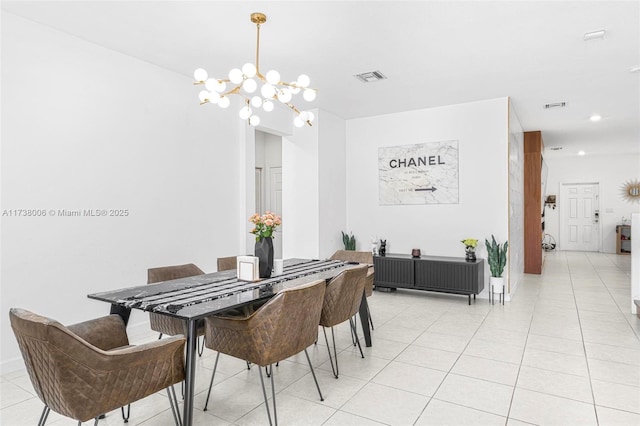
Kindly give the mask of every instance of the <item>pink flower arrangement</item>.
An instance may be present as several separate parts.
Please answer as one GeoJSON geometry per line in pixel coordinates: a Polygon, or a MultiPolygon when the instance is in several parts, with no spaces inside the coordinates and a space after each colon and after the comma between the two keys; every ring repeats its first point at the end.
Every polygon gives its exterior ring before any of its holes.
{"type": "Polygon", "coordinates": [[[282,224],[281,218],[277,215],[271,212],[267,211],[261,216],[257,213],[253,215],[249,218],[249,222],[253,223],[256,226],[249,232],[256,235],[256,241],[260,240],[267,237],[273,237],[276,227],[282,224]]]}

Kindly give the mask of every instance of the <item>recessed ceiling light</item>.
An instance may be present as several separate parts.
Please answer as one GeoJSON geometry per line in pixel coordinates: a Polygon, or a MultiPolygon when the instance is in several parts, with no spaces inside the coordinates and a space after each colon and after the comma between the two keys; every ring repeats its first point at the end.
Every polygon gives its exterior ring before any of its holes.
{"type": "Polygon", "coordinates": [[[578,152],[579,157],[580,156],[584,156],[586,154],[585,151],[581,150],[578,152]]]}
{"type": "Polygon", "coordinates": [[[602,30],[592,31],[594,32],[589,32],[584,34],[584,41],[588,41],[598,39],[603,39],[606,32],[603,28],[602,30]]]}
{"type": "Polygon", "coordinates": [[[597,114],[594,114],[589,117],[590,121],[595,122],[597,122],[601,120],[602,118],[601,116],[597,114]]]}
{"type": "Polygon", "coordinates": [[[634,73],[639,73],[640,71],[640,65],[636,65],[638,66],[631,67],[629,70],[629,72],[634,73]]]}

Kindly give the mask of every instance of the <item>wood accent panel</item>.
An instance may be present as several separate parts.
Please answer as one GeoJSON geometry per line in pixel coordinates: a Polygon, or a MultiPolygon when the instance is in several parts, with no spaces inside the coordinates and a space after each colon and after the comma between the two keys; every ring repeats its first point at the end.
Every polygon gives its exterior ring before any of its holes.
{"type": "Polygon", "coordinates": [[[532,274],[541,274],[543,254],[541,243],[543,238],[542,221],[542,153],[544,149],[541,131],[532,131],[530,132],[524,132],[524,272],[532,274]]]}

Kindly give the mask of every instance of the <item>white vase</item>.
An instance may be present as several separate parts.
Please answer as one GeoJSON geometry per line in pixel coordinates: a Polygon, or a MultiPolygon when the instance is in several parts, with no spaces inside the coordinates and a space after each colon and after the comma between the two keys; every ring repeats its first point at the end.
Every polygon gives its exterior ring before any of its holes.
{"type": "Polygon", "coordinates": [[[500,300],[504,306],[504,277],[489,277],[489,300],[491,303],[495,303],[495,294],[500,294],[500,300]]]}

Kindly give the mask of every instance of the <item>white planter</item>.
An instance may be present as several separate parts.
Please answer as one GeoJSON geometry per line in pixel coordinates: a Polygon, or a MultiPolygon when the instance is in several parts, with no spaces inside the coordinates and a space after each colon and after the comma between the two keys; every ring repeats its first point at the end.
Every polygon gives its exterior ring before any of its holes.
{"type": "Polygon", "coordinates": [[[490,282],[489,280],[490,287],[490,291],[491,291],[496,294],[502,294],[504,291],[504,277],[490,277],[490,282]]]}

